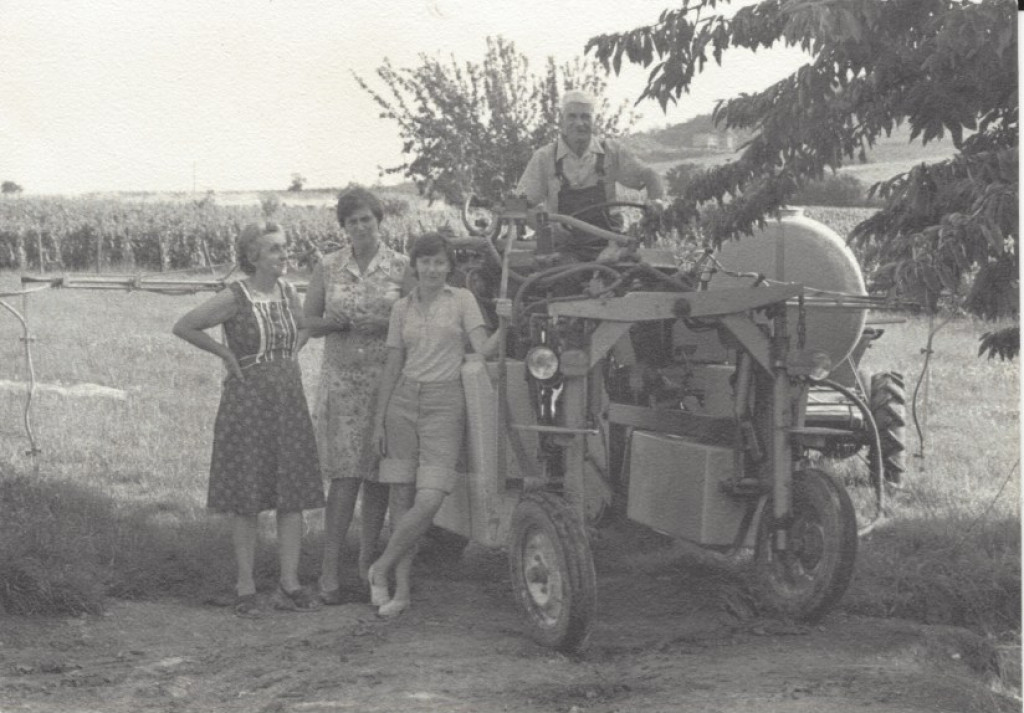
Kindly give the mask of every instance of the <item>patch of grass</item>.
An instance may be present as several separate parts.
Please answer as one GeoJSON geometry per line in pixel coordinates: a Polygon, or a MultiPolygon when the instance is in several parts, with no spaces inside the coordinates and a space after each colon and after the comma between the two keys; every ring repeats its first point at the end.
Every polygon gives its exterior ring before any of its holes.
{"type": "MultiPolygon", "coordinates": [[[[26,454],[29,444],[23,425],[24,394],[0,391],[0,607],[12,613],[72,613],[100,610],[104,597],[207,596],[233,588],[234,566],[227,521],[206,514],[205,503],[213,424],[223,370],[215,357],[198,351],[172,336],[169,329],[177,317],[210,295],[177,298],[143,293],[74,291],[34,293],[28,303],[35,377],[40,383],[93,383],[127,391],[127,400],[37,392],[30,412],[35,439],[42,452],[34,459],[26,454]]],[[[17,321],[0,317],[0,378],[28,382],[17,321]]],[[[264,587],[272,587],[277,572],[272,517],[264,514],[256,572],[264,587]]],[[[314,341],[301,358],[310,391],[317,374],[320,345],[314,341]]],[[[312,545],[305,554],[302,571],[308,580],[316,570],[312,545]]],[[[0,275],[0,291],[18,289],[14,275],[0,275]]],[[[318,514],[307,517],[311,534],[318,534],[321,518],[318,514]]],[[[22,310],[21,299],[6,301],[22,310]]]]}
{"type": "Polygon", "coordinates": [[[995,521],[959,521],[921,518],[896,521],[872,534],[862,545],[855,582],[844,601],[843,608],[851,612],[879,616],[894,616],[930,623],[960,625],[995,638],[1020,628],[1020,520],[1006,518],[995,521]]]}
{"type": "MultiPolygon", "coordinates": [[[[234,581],[234,567],[228,523],[222,518],[206,517],[200,509],[165,499],[148,503],[123,499],[98,487],[81,485],[64,478],[35,474],[5,475],[0,480],[0,542],[0,611],[25,614],[69,614],[102,612],[106,597],[145,598],[164,596],[205,599],[230,591],[234,581]]],[[[258,553],[257,576],[264,587],[272,587],[276,577],[276,556],[270,534],[263,532],[258,553]]],[[[313,561],[303,564],[307,575],[313,568],[313,561]]]]}
{"type": "MultiPolygon", "coordinates": [[[[850,611],[964,626],[991,636],[1020,631],[1021,581],[1019,365],[976,358],[977,338],[992,325],[966,319],[951,322],[935,334],[928,379],[921,378],[928,333],[941,322],[911,317],[905,323],[885,326],[886,333],[870,349],[862,362],[865,372],[898,371],[904,375],[907,389],[906,471],[902,490],[888,494],[886,523],[861,541],[853,584],[841,606],[850,611]],[[920,438],[911,420],[912,393],[919,379],[917,418],[922,430],[920,438]]],[[[866,486],[867,466],[861,456],[830,465],[847,483],[862,523],[874,516],[873,492],[866,486]]]]}

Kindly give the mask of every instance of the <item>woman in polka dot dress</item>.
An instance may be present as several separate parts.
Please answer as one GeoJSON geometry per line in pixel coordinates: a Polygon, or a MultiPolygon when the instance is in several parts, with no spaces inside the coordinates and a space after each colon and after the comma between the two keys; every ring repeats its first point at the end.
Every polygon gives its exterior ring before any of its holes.
{"type": "Polygon", "coordinates": [[[261,612],[253,575],[257,535],[257,515],[263,510],[276,509],[280,580],[272,599],[275,608],[297,611],[316,609],[320,601],[299,583],[298,572],[304,509],[323,507],[324,501],[314,434],[295,353],[303,308],[294,287],[281,279],[287,268],[286,236],[277,224],[262,222],[245,226],[238,241],[239,268],[247,275],[182,317],[174,326],[174,334],[223,360],[227,370],[215,424],[207,507],[232,516],[237,575],[235,612],[242,616],[256,616],[261,612]],[[221,343],[203,331],[222,324],[227,343],[221,343]]]}

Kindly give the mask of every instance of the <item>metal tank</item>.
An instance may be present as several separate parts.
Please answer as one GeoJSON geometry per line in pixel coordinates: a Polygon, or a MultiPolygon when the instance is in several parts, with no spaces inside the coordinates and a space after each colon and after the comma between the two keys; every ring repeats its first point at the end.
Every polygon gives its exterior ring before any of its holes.
{"type": "MultiPolygon", "coordinates": [[[[804,215],[801,208],[781,209],[779,219],[770,219],[763,229],[756,230],[754,235],[723,243],[717,259],[730,271],[763,273],[769,280],[798,283],[817,289],[860,295],[866,294],[863,276],[858,261],[841,236],[823,224],[804,215]]],[[[808,306],[806,317],[807,349],[827,352],[835,368],[853,351],[865,327],[866,312],[862,309],[846,310],[829,307],[808,306]]],[[[709,290],[749,286],[751,279],[733,277],[716,271],[709,284],[709,290]]],[[[797,312],[795,307],[789,310],[790,328],[795,337],[797,312]]]]}

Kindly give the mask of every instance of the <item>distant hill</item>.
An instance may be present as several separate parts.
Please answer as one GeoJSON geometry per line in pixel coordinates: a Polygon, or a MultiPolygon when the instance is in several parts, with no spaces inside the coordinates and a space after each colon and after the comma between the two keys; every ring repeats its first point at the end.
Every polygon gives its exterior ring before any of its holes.
{"type": "MultiPolygon", "coordinates": [[[[707,166],[719,165],[735,158],[740,148],[753,135],[748,132],[720,131],[712,124],[710,113],[682,123],[626,136],[623,140],[639,157],[662,172],[682,162],[689,162],[707,166]]],[[[890,137],[880,137],[868,155],[868,163],[862,164],[853,161],[841,170],[845,173],[851,173],[867,184],[890,177],[923,161],[937,161],[951,156],[956,152],[950,139],[934,141],[923,147],[918,139],[910,143],[910,128],[903,126],[894,130],[890,137]]]]}

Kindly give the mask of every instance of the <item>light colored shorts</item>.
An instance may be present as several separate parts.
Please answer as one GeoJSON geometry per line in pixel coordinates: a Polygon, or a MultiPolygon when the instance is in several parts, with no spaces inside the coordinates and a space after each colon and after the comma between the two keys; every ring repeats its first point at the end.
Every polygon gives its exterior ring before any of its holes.
{"type": "Polygon", "coordinates": [[[387,456],[380,461],[380,483],[415,484],[417,489],[434,489],[450,493],[457,483],[458,473],[456,467],[462,448],[466,414],[465,399],[461,380],[438,382],[419,382],[400,377],[388,404],[385,420],[387,456]]]}

